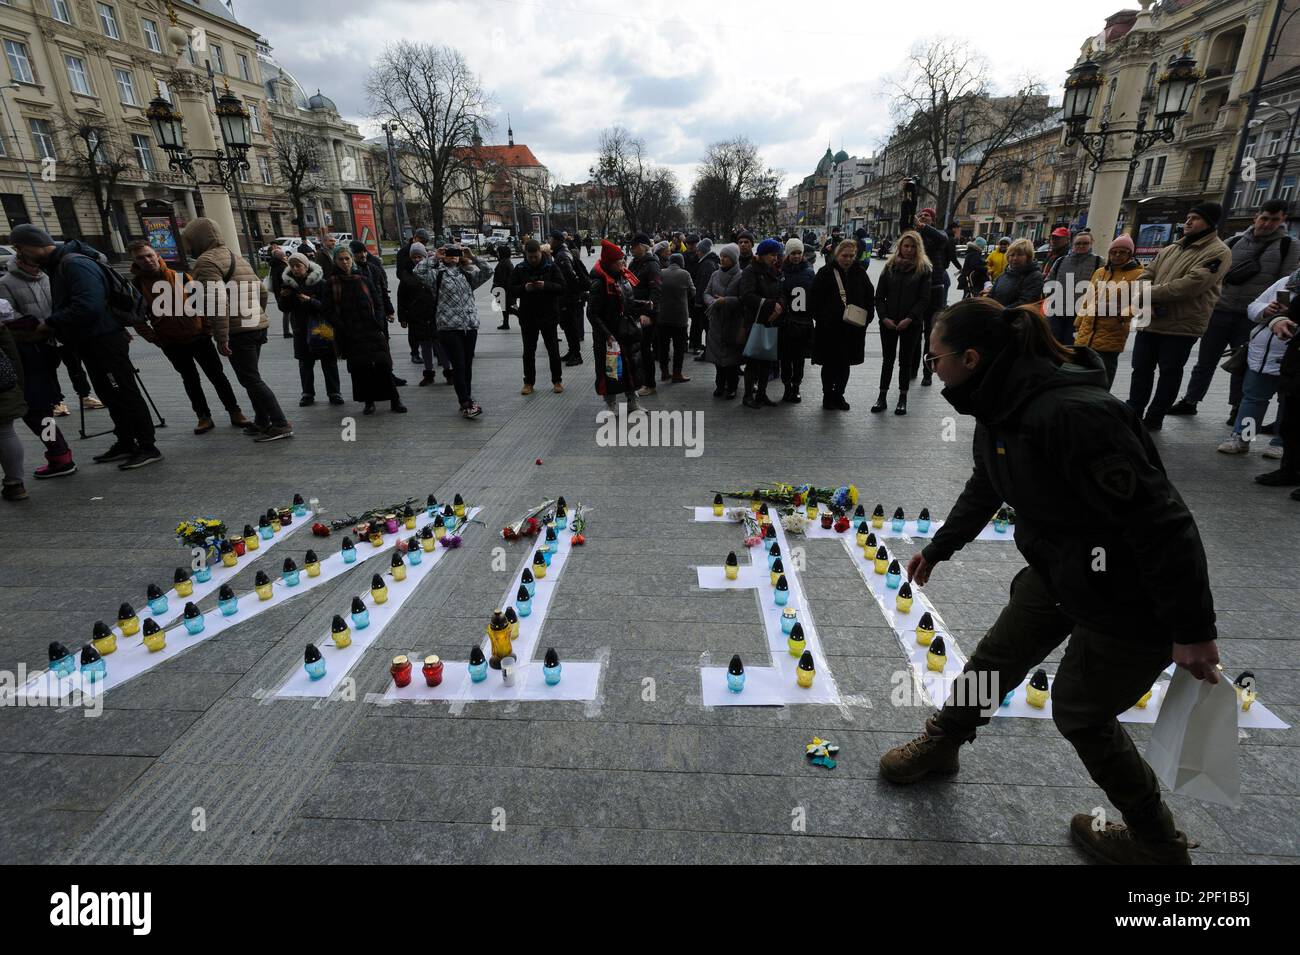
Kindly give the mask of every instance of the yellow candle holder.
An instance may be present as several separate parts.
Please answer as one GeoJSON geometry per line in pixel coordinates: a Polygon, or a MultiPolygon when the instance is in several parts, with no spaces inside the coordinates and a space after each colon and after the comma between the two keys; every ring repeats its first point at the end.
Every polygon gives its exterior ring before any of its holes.
{"type": "Polygon", "coordinates": [[[421,538],[420,544],[423,552],[428,553],[433,552],[436,546],[436,540],[433,538],[421,538]]]}
{"type": "Polygon", "coordinates": [[[1035,688],[1031,686],[1026,686],[1026,702],[1030,705],[1040,709],[1044,708],[1049,696],[1049,691],[1035,688]]]}
{"type": "Polygon", "coordinates": [[[778,570],[774,567],[770,572],[771,585],[775,587],[780,577],[784,574],[783,570],[778,570]]]}
{"type": "Polygon", "coordinates": [[[1149,690],[1136,702],[1135,707],[1145,709],[1152,696],[1152,691],[1149,690]]]}
{"type": "Polygon", "coordinates": [[[187,579],[176,583],[174,588],[178,597],[187,597],[192,595],[193,591],[193,583],[191,579],[187,579]]]}
{"type": "Polygon", "coordinates": [[[896,595],[896,609],[903,614],[909,614],[912,608],[914,598],[896,595]]]}
{"type": "Polygon", "coordinates": [[[818,505],[814,502],[809,502],[806,507],[806,514],[809,519],[815,519],[818,515],[818,505]]]}
{"type": "Polygon", "coordinates": [[[489,639],[493,658],[499,659],[512,654],[511,627],[501,610],[496,610],[493,615],[487,628],[487,635],[489,639]]]}
{"type": "MultiPolygon", "coordinates": [[[[434,527],[435,539],[440,541],[445,537],[447,532],[445,526],[446,525],[439,524],[434,527]]],[[[433,548],[429,546],[428,550],[432,550],[433,548]]]]}
{"type": "Polygon", "coordinates": [[[260,548],[260,537],[256,534],[244,537],[243,540],[245,545],[246,551],[254,551],[260,548]]]}
{"type": "Polygon", "coordinates": [[[796,680],[799,687],[806,689],[812,687],[814,681],[815,671],[811,653],[805,650],[796,669],[796,680]]]}
{"type": "Polygon", "coordinates": [[[103,656],[109,655],[116,650],[117,642],[117,635],[111,632],[107,635],[99,638],[92,639],[92,643],[96,650],[103,656]]]}
{"type": "Polygon", "coordinates": [[[801,657],[806,647],[806,639],[796,639],[792,636],[787,638],[788,651],[792,657],[801,657]]]}
{"type": "Polygon", "coordinates": [[[856,544],[860,547],[866,547],[867,532],[863,531],[856,532],[856,544]]]}
{"type": "Polygon", "coordinates": [[[935,672],[943,672],[946,662],[946,655],[942,654],[937,654],[931,651],[927,655],[927,670],[935,672]]]}
{"type": "Polygon", "coordinates": [[[347,647],[352,643],[351,632],[350,628],[345,624],[339,630],[339,623],[343,623],[340,617],[335,623],[331,635],[332,640],[337,649],[343,649],[347,647]]]}
{"type": "Polygon", "coordinates": [[[138,616],[120,619],[117,621],[119,628],[124,636],[132,636],[138,633],[140,629],[140,620],[138,616]]]}
{"type": "Polygon", "coordinates": [[[416,526],[416,516],[413,514],[404,518],[404,526],[406,530],[414,530],[416,526]]]}
{"type": "Polygon", "coordinates": [[[883,527],[884,519],[883,515],[872,514],[871,519],[871,525],[873,529],[880,529],[883,527]]]}
{"type": "Polygon", "coordinates": [[[739,569],[738,565],[729,564],[724,566],[724,571],[726,579],[735,581],[738,577],[738,573],[739,569]]]}
{"type": "Polygon", "coordinates": [[[273,584],[269,583],[255,586],[255,592],[259,599],[263,601],[270,600],[273,594],[273,584]]]}
{"type": "Polygon", "coordinates": [[[236,566],[238,558],[236,554],[233,550],[224,552],[221,557],[223,566],[228,567],[232,567],[236,566]]]}
{"type": "Polygon", "coordinates": [[[378,548],[382,546],[383,542],[381,532],[375,530],[370,532],[369,537],[369,542],[373,547],[378,548]]]}
{"type": "Polygon", "coordinates": [[[280,533],[282,526],[279,516],[271,518],[271,526],[273,533],[280,533]]]}
{"type": "Polygon", "coordinates": [[[878,557],[873,560],[874,573],[880,575],[886,574],[889,563],[888,558],[878,558],[878,557]]]}
{"type": "Polygon", "coordinates": [[[719,517],[723,516],[724,510],[724,505],[720,504],[712,504],[712,512],[714,516],[719,517]]]}
{"type": "Polygon", "coordinates": [[[319,560],[305,563],[305,567],[308,577],[319,577],[321,570],[319,560]]]}
{"type": "Polygon", "coordinates": [[[531,567],[534,578],[538,580],[545,578],[547,570],[544,559],[539,560],[535,560],[531,567]]]}
{"type": "Polygon", "coordinates": [[[466,512],[466,505],[463,503],[453,503],[453,514],[459,519],[464,519],[466,512]]]}
{"type": "Polygon", "coordinates": [[[407,566],[403,563],[394,563],[391,568],[392,576],[395,581],[401,582],[407,580],[407,566]]]}
{"type": "Polygon", "coordinates": [[[161,629],[151,634],[147,635],[143,638],[144,645],[149,652],[157,652],[161,650],[165,647],[165,632],[161,629]]]}
{"type": "Polygon", "coordinates": [[[377,588],[371,587],[371,594],[376,604],[382,604],[387,602],[388,596],[388,589],[386,584],[377,588]]]}

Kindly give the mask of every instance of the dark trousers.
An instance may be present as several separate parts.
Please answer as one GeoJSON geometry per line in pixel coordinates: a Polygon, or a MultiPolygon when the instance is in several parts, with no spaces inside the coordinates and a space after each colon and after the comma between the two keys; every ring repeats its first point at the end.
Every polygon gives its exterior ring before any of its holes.
{"type": "Polygon", "coordinates": [[[846,389],[850,373],[850,365],[842,363],[823,364],[821,368],[821,380],[824,400],[828,398],[842,398],[846,389]]]}
{"type": "Polygon", "coordinates": [[[1166,412],[1176,399],[1181,382],[1184,368],[1196,339],[1191,336],[1158,334],[1143,330],[1136,332],[1132,357],[1132,374],[1128,404],[1139,413],[1157,421],[1162,420],[1166,412]],[[1155,373],[1159,367],[1159,382],[1155,383],[1155,373]]]}
{"type": "Polygon", "coordinates": [[[59,428],[53,424],[53,406],[32,409],[29,405],[29,410],[24,414],[22,419],[29,429],[44,445],[46,449],[46,459],[51,460],[69,453],[70,449],[65,437],[59,428]],[[46,432],[47,423],[53,428],[52,437],[47,441],[46,432]]]}
{"type": "Polygon", "coordinates": [[[208,335],[201,335],[184,344],[172,344],[161,346],[163,354],[181,376],[186,394],[197,417],[201,419],[212,418],[199,373],[200,369],[212,384],[223,407],[228,413],[235,414],[240,410],[237,398],[225,373],[213,340],[208,335]]]}
{"type": "Polygon", "coordinates": [[[463,330],[439,329],[439,341],[443,346],[452,365],[452,377],[460,407],[466,407],[472,403],[472,367],[477,336],[477,329],[463,330]]]}
{"type": "Polygon", "coordinates": [[[1280,401],[1276,426],[1277,434],[1283,441],[1283,457],[1280,463],[1280,469],[1293,474],[1300,474],[1300,391],[1286,396],[1280,401]]]}
{"type": "Polygon", "coordinates": [[[747,396],[766,396],[772,362],[753,359],[746,359],[744,370],[745,391],[747,396]]]}
{"type": "Polygon", "coordinates": [[[882,345],[883,357],[879,388],[882,393],[886,392],[890,386],[896,357],[899,370],[899,386],[901,394],[907,394],[909,387],[909,370],[912,366],[913,358],[922,341],[923,327],[914,319],[909,326],[901,332],[886,327],[881,322],[879,330],[882,345]]]}
{"type": "Polygon", "coordinates": [[[123,331],[90,339],[78,352],[88,374],[89,380],[98,396],[106,405],[114,425],[114,433],[118,442],[143,448],[153,448],[155,437],[151,414],[137,385],[134,366],[129,356],[127,332],[123,331]]]}
{"type": "Polygon", "coordinates": [[[1116,376],[1120,353],[1116,352],[1099,352],[1098,355],[1102,362],[1107,378],[1107,384],[1109,390],[1112,387],[1116,376]]]}
{"type": "Polygon", "coordinates": [[[60,344],[57,349],[61,360],[67,371],[73,387],[74,393],[80,398],[85,398],[91,394],[91,385],[77,350],[72,345],[60,344]]]}
{"type": "Polygon", "coordinates": [[[715,388],[719,388],[729,393],[733,393],[738,389],[740,374],[740,366],[725,366],[715,365],[715,388]]]}
{"type": "Polygon", "coordinates": [[[407,336],[410,353],[413,359],[420,355],[419,341],[416,336],[416,332],[413,326],[408,325],[407,332],[407,336]]]}
{"type": "Polygon", "coordinates": [[[302,396],[314,398],[315,390],[314,367],[319,362],[325,383],[326,394],[330,396],[341,395],[341,386],[339,369],[336,358],[332,357],[324,358],[309,357],[298,359],[302,396]]]}
{"type": "MultiPolygon", "coordinates": [[[[1224,351],[1247,343],[1251,331],[1255,326],[1244,312],[1236,312],[1216,307],[1211,314],[1209,325],[1201,337],[1197,360],[1190,374],[1189,384],[1185,397],[1188,402],[1197,403],[1204,399],[1210,384],[1219,366],[1225,358],[1224,351]]],[[[1230,407],[1237,408],[1241,400],[1244,369],[1231,374],[1229,396],[1230,407]]]]}
{"type": "Polygon", "coordinates": [[[688,330],[686,326],[678,326],[656,325],[656,343],[658,363],[662,371],[668,372],[670,345],[672,354],[672,373],[677,374],[682,373],[688,338],[688,330]]]}
{"type": "Polygon", "coordinates": [[[275,426],[280,427],[286,425],[287,421],[272,390],[262,378],[258,367],[261,347],[267,342],[267,330],[261,330],[231,334],[228,341],[231,354],[228,359],[238,381],[247,392],[254,411],[254,424],[259,427],[275,426]]]}
{"type": "Polygon", "coordinates": [[[581,354],[581,345],[584,335],[584,320],[582,303],[580,301],[561,306],[561,327],[564,332],[566,347],[565,357],[581,354]]]}
{"type": "Polygon", "coordinates": [[[796,387],[802,383],[806,353],[813,333],[813,327],[788,321],[779,328],[778,349],[781,379],[784,385],[796,387]]]}
{"type": "Polygon", "coordinates": [[[1139,839],[1158,840],[1173,837],[1173,821],[1162,801],[1157,779],[1116,717],[1132,706],[1153,684],[1172,658],[1168,639],[1147,641],[1084,628],[1059,611],[1054,600],[1036,571],[1026,566],[1013,578],[1009,602],[972,653],[963,672],[979,675],[959,682],[937,719],[943,730],[958,738],[973,739],[977,728],[989,723],[1004,694],[1016,687],[1061,643],[1069,639],[1051,687],[1052,718],[1063,736],[1073,745],[1091,777],[1120,811],[1131,830],[1139,839]],[[958,689],[966,690],[962,706],[957,703],[958,689]],[[975,689],[988,694],[982,702],[975,689]]]}
{"type": "Polygon", "coordinates": [[[656,323],[641,326],[640,365],[641,373],[640,377],[642,386],[652,389],[656,388],[656,344],[657,328],[656,323]]]}
{"type": "Polygon", "coordinates": [[[907,377],[914,380],[918,374],[923,356],[930,352],[930,337],[934,316],[946,307],[947,295],[949,286],[946,274],[944,284],[932,286],[930,301],[925,311],[921,325],[921,348],[915,349],[907,369],[907,377]]]}
{"type": "Polygon", "coordinates": [[[536,348],[539,335],[541,336],[549,361],[552,384],[562,382],[562,367],[558,339],[558,326],[554,318],[542,319],[519,316],[523,340],[523,353],[524,383],[530,386],[536,384],[536,348]]]}
{"type": "Polygon", "coordinates": [[[691,320],[689,336],[690,347],[694,352],[704,348],[704,340],[707,329],[708,322],[706,310],[700,305],[692,304],[691,311],[691,320]]]}

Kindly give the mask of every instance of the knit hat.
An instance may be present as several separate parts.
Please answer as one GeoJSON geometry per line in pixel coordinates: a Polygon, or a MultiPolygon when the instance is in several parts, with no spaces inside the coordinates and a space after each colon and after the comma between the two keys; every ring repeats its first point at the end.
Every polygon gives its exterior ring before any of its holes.
{"type": "Polygon", "coordinates": [[[804,245],[800,239],[793,237],[786,241],[784,249],[786,255],[804,252],[804,245]]]}
{"type": "Polygon", "coordinates": [[[358,239],[354,239],[348,244],[353,254],[358,254],[367,251],[365,243],[358,239]]]}
{"type": "Polygon", "coordinates": [[[428,243],[430,239],[430,234],[428,230],[422,227],[415,230],[414,235],[421,243],[428,243]]]}
{"type": "Polygon", "coordinates": [[[304,267],[309,267],[310,261],[303,253],[295,252],[287,256],[287,263],[299,262],[302,263],[304,267]]]}
{"type": "Polygon", "coordinates": [[[427,247],[421,242],[412,242],[409,249],[409,254],[413,256],[418,254],[423,257],[427,255],[427,247]]]}
{"type": "Polygon", "coordinates": [[[44,247],[56,244],[51,236],[45,231],[31,224],[23,224],[16,227],[10,232],[9,244],[36,247],[44,247]]]}
{"type": "Polygon", "coordinates": [[[1204,201],[1193,206],[1190,210],[1191,213],[1195,213],[1205,220],[1211,228],[1216,228],[1222,215],[1222,207],[1220,203],[1213,201],[1204,201]]]}
{"type": "Polygon", "coordinates": [[[740,251],[738,245],[734,243],[726,243],[717,250],[718,257],[726,256],[730,258],[734,264],[739,263],[740,257],[740,251]]]}
{"type": "Polygon", "coordinates": [[[755,237],[752,232],[746,229],[739,232],[736,237],[737,242],[742,239],[748,239],[752,242],[755,237]]]}
{"type": "Polygon", "coordinates": [[[1004,235],[998,239],[998,244],[1000,245],[1004,243],[1010,243],[1012,239],[1008,236],[1004,235]]]}
{"type": "Polygon", "coordinates": [[[685,264],[684,256],[680,253],[674,253],[669,256],[669,264],[684,268],[685,264]]]}
{"type": "Polygon", "coordinates": [[[659,241],[661,242],[655,243],[652,250],[657,257],[661,252],[670,248],[670,243],[667,241],[659,241]]]}
{"type": "Polygon", "coordinates": [[[342,255],[353,256],[353,252],[350,247],[339,244],[335,246],[332,255],[332,259],[337,259],[342,255]]]}
{"type": "Polygon", "coordinates": [[[704,238],[699,241],[697,250],[701,256],[708,254],[712,249],[712,240],[708,238],[704,238]]]}
{"type": "Polygon", "coordinates": [[[551,245],[553,249],[558,248],[558,246],[564,242],[564,233],[560,230],[553,230],[549,236],[551,245]]]}
{"type": "Polygon", "coordinates": [[[691,233],[684,236],[684,242],[687,244],[698,244],[700,241],[699,235],[691,233]]]}
{"type": "Polygon", "coordinates": [[[1114,239],[1110,244],[1109,249],[1123,248],[1128,250],[1131,254],[1135,252],[1135,244],[1130,235],[1122,234],[1114,239]]]}
{"type": "Polygon", "coordinates": [[[620,246],[608,240],[602,240],[600,246],[600,263],[602,266],[609,267],[619,260],[625,258],[625,254],[620,246]]]}
{"type": "Polygon", "coordinates": [[[649,236],[644,233],[638,233],[634,235],[631,244],[634,245],[646,245],[648,246],[652,244],[649,236]]]}
{"type": "Polygon", "coordinates": [[[759,256],[769,254],[781,255],[783,252],[783,247],[780,241],[772,238],[766,238],[759,243],[755,250],[755,254],[759,256]]]}
{"type": "Polygon", "coordinates": [[[987,240],[983,236],[979,236],[974,239],[974,245],[982,251],[987,247],[987,240]]]}

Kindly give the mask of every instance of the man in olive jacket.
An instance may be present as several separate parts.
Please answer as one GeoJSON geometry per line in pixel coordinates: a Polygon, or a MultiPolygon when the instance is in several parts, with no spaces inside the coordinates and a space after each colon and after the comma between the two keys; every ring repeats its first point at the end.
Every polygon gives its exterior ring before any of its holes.
{"type": "Polygon", "coordinates": [[[228,358],[239,382],[246,389],[255,413],[253,423],[242,432],[263,443],[293,436],[293,430],[270,387],[262,378],[258,367],[261,347],[267,343],[266,290],[246,259],[226,245],[214,221],[201,216],[189,223],[182,232],[182,239],[193,262],[191,276],[203,294],[203,315],[206,329],[211,333],[220,353],[228,358]]]}
{"type": "Polygon", "coordinates": [[[1129,405],[1140,413],[1149,431],[1160,430],[1164,417],[1176,399],[1191,349],[1207,328],[1233,254],[1215,232],[1222,211],[1219,203],[1208,201],[1195,205],[1186,217],[1183,237],[1162,250],[1139,278],[1148,299],[1144,304],[1153,312],[1144,328],[1139,320],[1133,348],[1129,405]],[[1158,383],[1154,383],[1157,366],[1160,372],[1158,383]]]}

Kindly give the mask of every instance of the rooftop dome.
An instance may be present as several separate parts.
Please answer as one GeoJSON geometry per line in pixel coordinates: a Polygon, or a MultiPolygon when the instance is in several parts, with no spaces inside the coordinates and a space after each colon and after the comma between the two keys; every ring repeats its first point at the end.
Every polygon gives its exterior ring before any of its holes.
{"type": "Polygon", "coordinates": [[[307,100],[307,108],[313,110],[323,109],[338,112],[337,108],[334,102],[330,99],[322,95],[319,88],[316,93],[307,100]]]}
{"type": "Polygon", "coordinates": [[[833,161],[837,164],[848,161],[851,157],[842,149],[834,154],[833,161]]]}

